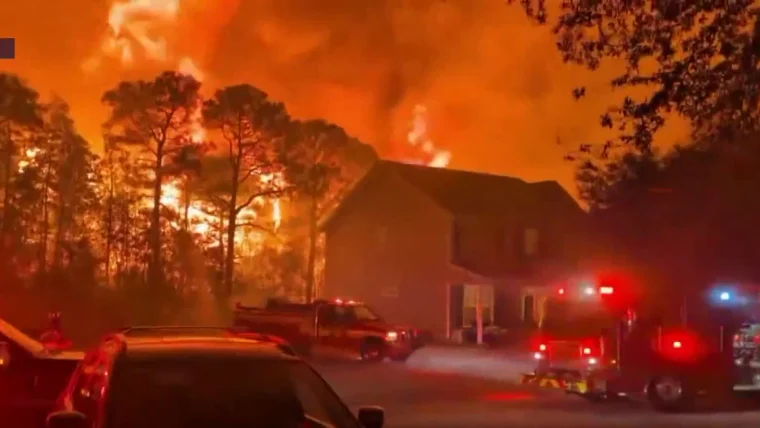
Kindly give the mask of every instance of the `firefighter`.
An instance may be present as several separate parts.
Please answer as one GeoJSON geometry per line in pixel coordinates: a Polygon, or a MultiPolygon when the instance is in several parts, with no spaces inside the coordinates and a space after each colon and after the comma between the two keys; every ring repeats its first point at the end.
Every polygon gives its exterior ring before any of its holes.
{"type": "Polygon", "coordinates": [[[53,350],[63,350],[71,347],[71,342],[63,334],[61,324],[61,316],[60,312],[53,312],[48,315],[49,321],[49,328],[40,336],[40,341],[46,349],[53,350]]]}

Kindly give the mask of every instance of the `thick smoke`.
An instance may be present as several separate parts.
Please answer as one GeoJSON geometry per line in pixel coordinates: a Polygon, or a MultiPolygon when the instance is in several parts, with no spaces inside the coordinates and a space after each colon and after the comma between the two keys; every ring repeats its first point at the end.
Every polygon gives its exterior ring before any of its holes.
{"type": "MultiPolygon", "coordinates": [[[[405,141],[416,104],[425,104],[429,112],[431,138],[437,146],[452,151],[452,166],[519,176],[529,180],[557,179],[572,189],[572,166],[562,161],[564,153],[582,143],[605,138],[598,124],[598,113],[618,99],[608,88],[613,69],[604,69],[594,74],[561,64],[550,29],[530,24],[518,9],[498,0],[181,0],[182,11],[176,24],[166,28],[169,46],[175,57],[192,56],[207,75],[203,85],[213,87],[245,81],[257,85],[288,105],[293,114],[302,118],[324,117],[343,126],[352,134],[375,146],[382,155],[393,157],[393,146],[405,141]],[[576,85],[588,86],[588,99],[575,103],[569,94],[576,85]]],[[[80,63],[99,46],[111,0],[28,0],[6,4],[0,18],[0,28],[18,38],[19,58],[8,66],[29,78],[43,93],[55,90],[69,101],[78,122],[90,139],[97,140],[104,111],[98,103],[100,93],[123,78],[146,77],[173,64],[152,64],[127,70],[112,64],[96,75],[83,77],[80,63]]]]}

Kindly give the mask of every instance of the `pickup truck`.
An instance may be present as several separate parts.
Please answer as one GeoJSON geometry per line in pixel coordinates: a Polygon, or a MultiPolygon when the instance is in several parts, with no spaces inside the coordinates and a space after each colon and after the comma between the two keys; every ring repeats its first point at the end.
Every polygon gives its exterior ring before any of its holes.
{"type": "Polygon", "coordinates": [[[263,308],[244,306],[238,303],[234,315],[234,327],[277,336],[283,338],[300,354],[315,357],[340,358],[367,361],[380,361],[386,358],[402,362],[420,345],[418,331],[387,322],[366,305],[355,301],[338,299],[330,300],[319,300],[309,304],[281,302],[273,299],[263,308]]]}
{"type": "Polygon", "coordinates": [[[59,394],[65,386],[70,376],[83,356],[81,352],[49,350],[38,341],[30,337],[12,325],[0,318],[0,420],[3,426],[34,427],[43,426],[47,413],[52,409],[59,394]]]}

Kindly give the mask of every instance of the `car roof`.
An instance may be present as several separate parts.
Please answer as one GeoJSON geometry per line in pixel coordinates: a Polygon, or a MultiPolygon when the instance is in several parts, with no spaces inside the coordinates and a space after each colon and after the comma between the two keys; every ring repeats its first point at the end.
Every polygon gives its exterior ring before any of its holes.
{"type": "Polygon", "coordinates": [[[122,339],[125,346],[123,353],[127,359],[142,359],[196,357],[230,357],[290,360],[295,361],[299,358],[284,353],[278,344],[270,341],[236,337],[177,336],[168,335],[156,337],[138,337],[134,338],[126,337],[122,339]]]}

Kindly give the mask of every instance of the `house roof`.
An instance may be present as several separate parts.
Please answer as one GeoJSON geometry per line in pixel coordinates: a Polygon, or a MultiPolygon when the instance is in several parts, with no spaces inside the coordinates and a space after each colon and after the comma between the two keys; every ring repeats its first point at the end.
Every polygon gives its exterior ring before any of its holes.
{"type": "Polygon", "coordinates": [[[394,174],[428,196],[444,209],[454,215],[497,216],[508,212],[516,206],[533,207],[548,201],[565,204],[569,207],[582,211],[573,198],[555,181],[527,182],[518,178],[459,170],[413,165],[389,161],[378,161],[370,170],[354,187],[340,205],[323,219],[322,227],[328,227],[352,201],[356,194],[361,192],[366,182],[379,175],[394,174]]]}

